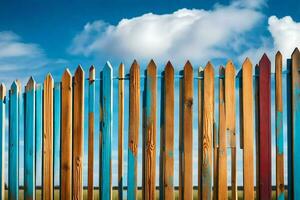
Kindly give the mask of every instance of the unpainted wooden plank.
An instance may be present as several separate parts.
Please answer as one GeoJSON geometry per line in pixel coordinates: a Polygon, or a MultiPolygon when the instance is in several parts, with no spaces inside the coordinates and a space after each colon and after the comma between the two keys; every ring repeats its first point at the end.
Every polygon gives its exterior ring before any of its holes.
{"type": "Polygon", "coordinates": [[[163,151],[163,189],[163,194],[162,199],[173,199],[174,197],[173,179],[174,173],[174,116],[174,69],[171,63],[172,62],[168,62],[165,68],[164,76],[163,101],[164,102],[163,106],[163,129],[162,133],[164,138],[162,145],[164,146],[163,151]]]}
{"type": "Polygon", "coordinates": [[[89,70],[89,97],[88,116],[89,114],[88,123],[88,200],[93,200],[94,196],[94,171],[93,173],[94,167],[94,128],[95,108],[95,67],[92,65],[89,70]]]}
{"type": "Polygon", "coordinates": [[[283,110],[282,89],[282,55],[279,51],[276,53],[275,60],[275,118],[276,130],[275,128],[276,134],[276,196],[278,200],[284,199],[284,151],[283,144],[284,146],[283,129],[283,110]]]}
{"type": "Polygon", "coordinates": [[[124,65],[122,62],[119,67],[119,71],[118,90],[118,138],[118,197],[119,199],[123,199],[123,158],[124,138],[124,77],[125,79],[124,70],[124,65]]]}
{"type": "Polygon", "coordinates": [[[0,173],[0,197],[1,199],[5,199],[5,142],[6,124],[6,88],[4,84],[2,83],[1,82],[0,89],[0,156],[1,154],[0,173]]]}
{"type": "Polygon", "coordinates": [[[26,97],[25,106],[25,123],[24,144],[24,199],[31,200],[31,199],[35,199],[35,82],[33,78],[31,77],[28,82],[25,88],[25,99],[26,97]]]}
{"type": "Polygon", "coordinates": [[[243,143],[243,173],[244,199],[247,200],[254,199],[254,178],[253,173],[254,175],[253,148],[253,142],[254,144],[253,135],[253,88],[252,65],[251,61],[247,58],[244,62],[242,68],[242,101],[239,103],[242,103],[241,110],[242,119],[243,143]]]}
{"type": "Polygon", "coordinates": [[[219,71],[219,77],[220,75],[219,82],[219,137],[218,158],[218,199],[226,199],[228,198],[227,191],[227,151],[226,124],[225,103],[225,79],[223,78],[225,75],[225,68],[220,66],[219,71]]]}
{"type": "Polygon", "coordinates": [[[111,199],[112,195],[111,179],[112,170],[111,169],[111,152],[112,146],[111,148],[112,128],[112,118],[113,120],[112,109],[113,102],[112,95],[112,76],[113,72],[111,64],[107,62],[104,67],[102,73],[101,80],[102,78],[102,96],[100,96],[101,100],[102,116],[103,116],[101,123],[101,135],[102,140],[101,149],[101,180],[100,184],[101,190],[101,199],[111,199]]]}
{"type": "Polygon", "coordinates": [[[73,174],[72,181],[72,189],[73,187],[72,195],[72,199],[76,199],[83,200],[83,159],[84,137],[84,72],[81,66],[78,66],[74,75],[73,90],[73,147],[72,176],[73,174]]]}
{"type": "Polygon", "coordinates": [[[61,89],[61,106],[62,104],[61,111],[61,168],[60,166],[61,174],[60,172],[61,180],[60,178],[61,184],[61,188],[60,199],[72,200],[72,115],[73,109],[72,100],[72,96],[73,92],[72,87],[72,76],[69,70],[67,68],[62,76],[61,89]]]}
{"type": "Polygon", "coordinates": [[[140,125],[139,127],[140,119],[140,67],[136,60],[132,64],[130,71],[129,102],[129,121],[128,144],[128,180],[127,182],[128,186],[127,199],[137,199],[137,168],[138,162],[137,164],[138,147],[139,131],[140,125]]]}
{"type": "Polygon", "coordinates": [[[157,88],[156,73],[156,65],[152,59],[147,67],[146,78],[146,97],[145,128],[145,136],[144,140],[145,145],[144,154],[144,166],[145,164],[144,179],[144,199],[155,199],[155,193],[156,187],[155,183],[156,177],[155,178],[156,172],[156,92],[157,88]]]}
{"type": "Polygon", "coordinates": [[[231,149],[231,195],[233,200],[237,200],[237,186],[236,169],[237,171],[236,164],[237,166],[236,159],[236,114],[235,95],[235,68],[231,60],[229,60],[226,65],[225,72],[225,111],[226,127],[227,141],[228,145],[231,149]]]}
{"type": "Polygon", "coordinates": [[[204,70],[204,89],[203,96],[204,94],[203,111],[203,127],[202,144],[201,142],[202,148],[202,162],[201,160],[202,176],[202,193],[201,195],[202,199],[212,199],[212,161],[212,144],[214,124],[214,70],[212,65],[209,61],[204,70]]]}
{"type": "MultiPolygon", "coordinates": [[[[60,143],[61,123],[61,83],[59,82],[55,83],[54,84],[54,103],[54,122],[53,120],[54,127],[53,131],[54,137],[53,135],[54,147],[53,156],[54,156],[53,160],[54,162],[53,177],[54,185],[57,186],[57,183],[59,187],[60,185],[60,147],[61,149],[60,143]]],[[[60,191],[58,188],[58,193],[60,193],[60,191]]]]}
{"type": "Polygon", "coordinates": [[[45,79],[44,82],[44,88],[43,119],[43,199],[46,200],[52,200],[53,198],[53,98],[53,94],[54,82],[52,77],[51,74],[48,74],[45,79]]]}

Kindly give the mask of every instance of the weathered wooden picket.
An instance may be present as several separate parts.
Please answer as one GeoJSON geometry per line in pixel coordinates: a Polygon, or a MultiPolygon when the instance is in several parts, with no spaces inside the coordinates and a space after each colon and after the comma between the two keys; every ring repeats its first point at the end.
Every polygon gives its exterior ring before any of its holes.
{"type": "Polygon", "coordinates": [[[94,200],[94,147],[95,139],[99,140],[99,156],[100,170],[99,195],[101,199],[112,199],[112,130],[118,131],[118,198],[123,200],[125,188],[129,199],[137,199],[138,177],[138,149],[142,145],[142,199],[156,199],[156,177],[159,176],[159,199],[175,199],[174,170],[174,156],[175,134],[179,134],[179,182],[178,193],[179,199],[193,199],[193,193],[198,193],[198,199],[227,199],[229,194],[233,200],[238,198],[237,179],[237,131],[240,135],[240,147],[243,153],[243,199],[271,199],[272,189],[272,167],[276,169],[276,199],[284,199],[285,190],[284,173],[288,174],[288,195],[290,200],[300,198],[300,162],[300,51],[296,48],[287,63],[287,71],[283,71],[283,56],[278,52],[275,57],[275,123],[271,122],[272,116],[271,111],[272,105],[271,62],[265,53],[255,68],[247,57],[237,75],[236,69],[231,60],[217,71],[209,61],[204,69],[200,68],[195,74],[191,63],[187,62],[179,75],[175,75],[172,63],[168,62],[162,75],[158,75],[156,65],[152,59],[146,69],[145,77],[141,77],[139,64],[134,60],[129,75],[125,75],[124,64],[119,65],[118,77],[113,77],[113,67],[107,62],[100,74],[100,78],[96,79],[96,69],[93,65],[89,70],[88,85],[88,119],[84,118],[85,98],[85,72],[79,65],[73,77],[67,68],[63,74],[61,82],[55,83],[51,75],[47,75],[43,84],[37,84],[31,76],[25,88],[24,96],[20,81],[14,81],[7,93],[4,84],[0,84],[0,172],[1,176],[0,187],[0,199],[4,199],[6,187],[9,199],[19,199],[19,182],[20,162],[19,137],[21,129],[20,119],[20,110],[24,107],[24,199],[35,199],[37,185],[36,178],[42,176],[43,199],[54,199],[54,179],[59,177],[60,199],[83,199],[83,158],[88,155],[88,172],[87,199],[94,200]],[[198,120],[198,181],[197,192],[193,186],[193,120],[196,116],[198,120]],[[127,187],[124,187],[123,176],[125,104],[129,104],[128,127],[127,187]],[[275,125],[276,151],[276,166],[271,166],[271,132],[273,123],[275,125]],[[287,100],[287,120],[283,119],[283,74],[287,75],[287,100]],[[288,137],[288,172],[284,171],[284,134],[288,137]],[[157,118],[157,103],[160,103],[160,149],[157,145],[157,118]],[[100,111],[96,110],[96,81],[100,81],[100,111]],[[174,130],[175,106],[179,107],[179,131],[174,130]],[[175,105],[175,79],[179,79],[179,105],[175,105]],[[113,81],[118,80],[118,101],[113,100],[113,81]],[[193,112],[194,90],[197,86],[198,107],[197,112],[193,112]],[[157,80],[161,80],[161,102],[157,102],[157,80]],[[5,138],[8,137],[8,166],[5,165],[5,138]],[[129,100],[125,99],[124,83],[129,80],[129,100]],[[95,123],[99,123],[100,138],[95,138],[95,123]],[[84,139],[88,139],[88,154],[84,155],[84,139]],[[88,123],[88,138],[84,138],[84,123],[88,123]],[[231,169],[230,177],[231,183],[229,188],[227,177],[227,168],[231,169]],[[145,78],[145,88],[141,89],[140,79],[145,78]],[[118,115],[118,123],[113,123],[113,114],[118,115]],[[95,116],[100,113],[100,122],[95,122],[95,116]],[[113,113],[113,105],[118,107],[118,113],[113,113]],[[159,157],[159,168],[156,168],[156,158],[159,157]],[[282,129],[286,120],[287,133],[282,129]],[[5,177],[8,173],[8,182],[5,188],[5,177]],[[239,105],[235,103],[238,90],[239,105]],[[218,109],[218,119],[215,118],[215,109],[218,109]],[[139,137],[143,137],[143,143],[139,145],[139,137]],[[218,98],[215,97],[216,83],[218,98]],[[238,120],[240,129],[235,128],[238,120]],[[257,181],[255,190],[254,173],[257,181]],[[228,156],[231,164],[227,166],[228,156]],[[238,109],[240,116],[235,116],[238,109]],[[216,99],[219,107],[215,107],[216,99]],[[144,126],[140,128],[140,120],[144,126]],[[230,156],[226,154],[230,149],[230,156]],[[140,117],[140,108],[143,113],[140,117]],[[9,134],[5,135],[7,128],[9,134]]]}

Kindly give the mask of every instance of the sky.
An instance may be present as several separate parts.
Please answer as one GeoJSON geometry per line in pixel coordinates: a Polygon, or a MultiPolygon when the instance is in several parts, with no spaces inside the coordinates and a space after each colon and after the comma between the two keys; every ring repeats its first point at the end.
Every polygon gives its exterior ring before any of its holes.
{"type": "MultiPolygon", "coordinates": [[[[238,70],[246,57],[250,57],[254,65],[258,62],[263,53],[267,53],[272,63],[272,70],[274,70],[274,55],[278,49],[282,52],[284,60],[289,58],[294,48],[300,45],[300,4],[295,0],[284,1],[270,0],[194,1],[190,0],[154,1],[125,0],[113,1],[65,1],[9,1],[5,0],[0,2],[0,80],[9,88],[13,80],[20,79],[24,86],[31,75],[37,82],[42,83],[48,71],[52,74],[56,82],[60,81],[64,70],[67,66],[74,73],[76,68],[80,63],[86,72],[92,64],[96,66],[97,78],[101,69],[108,60],[112,64],[115,77],[120,63],[124,62],[127,73],[134,58],[138,60],[142,69],[146,68],[148,62],[153,58],[157,65],[159,73],[163,69],[168,60],[172,62],[177,73],[182,69],[186,60],[190,60],[195,70],[200,66],[204,67],[210,59],[217,70],[220,65],[225,65],[228,59],[232,59],[238,70]]],[[[116,145],[113,145],[113,185],[117,184],[117,162],[116,145]]],[[[113,107],[114,115],[113,143],[116,144],[117,128],[117,108],[113,107]]],[[[194,117],[194,141],[197,141],[197,118],[194,117]]],[[[115,81],[113,86],[114,90],[114,99],[117,103],[117,82],[115,81]]],[[[174,94],[178,96],[178,82],[177,80],[174,94]]],[[[96,160],[95,169],[95,176],[98,177],[98,168],[96,160]]],[[[196,172],[197,157],[194,153],[195,173],[196,172]]],[[[175,144],[178,144],[178,136],[175,136],[175,144]]],[[[197,104],[193,104],[195,113],[197,109],[197,104]]],[[[86,172],[86,152],[85,154],[85,174],[86,172]]],[[[125,122],[125,134],[128,127],[125,122]]],[[[197,151],[197,142],[193,148],[197,151]]],[[[242,168],[238,164],[239,174],[242,168]]],[[[160,84],[158,84],[158,95],[160,90],[160,84]]],[[[85,136],[85,153],[87,148],[85,136]]],[[[243,183],[240,177],[237,182],[243,183]]],[[[276,141],[272,136],[273,145],[276,141]]],[[[128,105],[124,110],[128,112],[128,105]]],[[[125,135],[125,149],[127,140],[125,135]]],[[[94,127],[98,129],[97,122],[94,127]]],[[[124,96],[128,98],[128,92],[124,96]]],[[[159,105],[157,111],[159,117],[159,105]]],[[[178,113],[177,107],[174,113],[178,113]]],[[[97,150],[96,152],[95,159],[98,155],[97,150]]],[[[125,161],[125,173],[127,165],[125,161]]],[[[179,182],[175,179],[175,185],[179,182]]],[[[195,92],[194,98],[198,97],[195,92]]],[[[125,120],[129,119],[125,115],[125,120]]],[[[175,154],[175,159],[179,156],[175,154]]],[[[179,165],[176,160],[175,165],[179,165]]],[[[22,180],[22,171],[20,176],[22,180]]],[[[96,148],[98,144],[96,140],[96,148]]]]}

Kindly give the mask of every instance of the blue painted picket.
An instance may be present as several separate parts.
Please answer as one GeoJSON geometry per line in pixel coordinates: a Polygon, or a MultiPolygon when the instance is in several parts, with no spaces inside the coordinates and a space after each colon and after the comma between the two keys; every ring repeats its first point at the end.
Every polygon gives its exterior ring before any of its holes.
{"type": "Polygon", "coordinates": [[[9,175],[8,180],[8,193],[9,199],[13,200],[17,200],[19,197],[18,187],[19,185],[19,159],[18,155],[19,147],[19,87],[16,81],[15,80],[11,86],[10,94],[9,111],[9,156],[8,154],[9,162],[8,171],[9,175]]]}
{"type": "Polygon", "coordinates": [[[101,162],[100,174],[101,178],[100,187],[100,191],[101,199],[111,199],[111,148],[112,126],[112,104],[113,106],[112,97],[112,76],[113,72],[111,64],[107,62],[102,71],[101,75],[102,83],[100,87],[102,88],[102,93],[100,97],[102,115],[101,124],[101,162]]]}
{"type": "Polygon", "coordinates": [[[0,153],[1,157],[0,168],[0,199],[4,199],[5,195],[5,185],[4,181],[5,177],[5,137],[6,125],[5,127],[6,119],[6,88],[4,84],[1,84],[0,87],[0,153]]]}
{"type": "Polygon", "coordinates": [[[54,185],[55,187],[56,183],[60,183],[59,178],[60,180],[60,136],[61,116],[61,86],[60,82],[54,84],[54,128],[53,127],[54,134],[53,142],[54,140],[54,150],[53,154],[54,158],[54,172],[53,170],[54,178],[54,185]]]}
{"type": "Polygon", "coordinates": [[[24,168],[24,198],[27,199],[34,199],[35,193],[35,138],[35,82],[31,76],[26,86],[25,97],[25,124],[24,147],[24,163],[25,161],[24,168]]]}
{"type": "Polygon", "coordinates": [[[43,130],[42,122],[43,110],[43,86],[42,84],[38,84],[36,85],[35,98],[35,112],[36,118],[35,129],[35,154],[37,159],[36,160],[36,185],[37,185],[41,186],[42,182],[42,146],[43,136],[42,138],[43,130]]]}

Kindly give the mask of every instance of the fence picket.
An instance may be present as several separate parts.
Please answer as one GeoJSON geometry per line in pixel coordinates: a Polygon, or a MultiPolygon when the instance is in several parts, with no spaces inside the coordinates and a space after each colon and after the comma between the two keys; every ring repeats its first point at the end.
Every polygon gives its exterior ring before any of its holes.
{"type": "MultiPolygon", "coordinates": [[[[199,79],[198,82],[198,200],[202,199],[201,198],[202,190],[201,186],[202,178],[202,162],[201,164],[202,158],[202,146],[203,128],[203,109],[204,93],[203,95],[204,89],[204,83],[203,79],[199,79]]],[[[202,67],[199,67],[198,72],[198,76],[200,77],[204,77],[203,71],[202,67]]]]}
{"type": "Polygon", "coordinates": [[[0,156],[1,154],[0,173],[1,177],[0,178],[0,197],[1,199],[5,199],[5,141],[6,123],[6,88],[4,84],[1,84],[0,87],[0,156]]]}
{"type": "Polygon", "coordinates": [[[184,67],[183,74],[183,78],[182,87],[183,91],[182,102],[181,106],[183,106],[182,111],[182,119],[181,124],[182,122],[181,140],[180,142],[181,146],[181,150],[180,154],[181,156],[180,163],[181,167],[180,171],[181,189],[182,189],[181,194],[181,199],[193,199],[193,185],[192,181],[193,177],[193,161],[192,157],[193,153],[193,129],[192,124],[193,102],[193,69],[191,64],[188,60],[184,67]]]}
{"type": "Polygon", "coordinates": [[[218,199],[227,199],[227,148],[226,133],[226,129],[225,98],[225,79],[223,78],[225,74],[225,70],[224,67],[220,67],[219,72],[220,77],[219,80],[219,137],[218,158],[218,199]]]}
{"type": "Polygon", "coordinates": [[[202,172],[201,173],[202,177],[201,190],[201,195],[202,199],[212,199],[212,191],[211,193],[212,187],[212,141],[214,125],[214,70],[212,65],[209,61],[204,70],[204,78],[203,87],[204,85],[203,93],[204,97],[203,106],[203,129],[201,141],[202,150],[201,163],[201,168],[202,172]]]}
{"type": "Polygon", "coordinates": [[[163,81],[162,94],[162,103],[161,136],[161,164],[160,162],[161,167],[160,178],[161,178],[160,187],[161,199],[173,199],[174,197],[173,179],[174,173],[173,168],[174,170],[174,69],[171,63],[172,62],[168,62],[165,68],[163,81]]]}
{"type": "Polygon", "coordinates": [[[119,71],[118,90],[118,106],[119,104],[118,111],[118,199],[122,200],[123,198],[123,157],[124,137],[124,77],[125,79],[124,72],[124,64],[121,63],[119,67],[119,71]]]}
{"type": "Polygon", "coordinates": [[[225,111],[226,127],[227,141],[228,145],[231,149],[231,191],[232,189],[231,195],[233,200],[237,200],[237,196],[236,163],[236,133],[235,122],[236,124],[235,117],[235,84],[235,68],[231,60],[227,62],[225,70],[225,111]]]}
{"type": "Polygon", "coordinates": [[[253,89],[252,82],[253,84],[252,71],[252,66],[251,61],[247,58],[244,62],[242,66],[242,87],[241,89],[242,97],[240,101],[241,105],[241,112],[240,110],[241,118],[241,131],[243,135],[243,142],[242,140],[243,146],[243,172],[244,198],[245,200],[249,199],[254,199],[254,182],[253,184],[254,179],[253,174],[254,174],[253,161],[253,89]]]}
{"type": "Polygon", "coordinates": [[[95,67],[92,65],[89,70],[89,86],[88,84],[89,89],[88,98],[89,102],[88,113],[88,160],[88,200],[93,200],[94,196],[94,171],[93,173],[94,167],[94,125],[95,105],[95,67]]]}
{"type": "Polygon", "coordinates": [[[129,106],[129,121],[128,144],[128,182],[127,180],[128,187],[128,191],[127,198],[132,200],[137,199],[137,167],[138,141],[139,137],[140,109],[140,67],[138,63],[134,61],[131,67],[130,72],[129,106]]]}
{"type": "Polygon", "coordinates": [[[156,188],[155,185],[156,163],[156,65],[152,59],[148,65],[146,75],[147,73],[146,84],[146,102],[145,125],[145,131],[144,136],[145,134],[144,142],[145,146],[144,153],[145,156],[144,161],[144,184],[143,191],[145,199],[155,199],[155,192],[156,188]]]}
{"type": "Polygon", "coordinates": [[[60,181],[61,188],[60,197],[61,199],[70,200],[72,199],[72,110],[73,106],[72,105],[72,96],[73,92],[72,87],[72,76],[69,70],[67,68],[62,76],[61,89],[61,164],[60,171],[61,169],[60,176],[61,176],[60,181]]]}
{"type": "Polygon", "coordinates": [[[282,91],[282,56],[280,52],[279,51],[276,53],[275,60],[275,111],[276,141],[276,193],[277,199],[281,200],[284,199],[284,162],[283,145],[284,141],[283,134],[283,112],[282,91]]]}
{"type": "MultiPolygon", "coordinates": [[[[36,186],[41,186],[42,184],[42,158],[43,152],[42,154],[43,148],[42,150],[43,140],[43,124],[42,126],[43,120],[42,122],[43,116],[43,85],[41,84],[36,84],[36,92],[35,96],[36,101],[35,108],[36,113],[35,114],[36,118],[35,127],[35,147],[36,161],[35,170],[36,182],[36,186]]],[[[37,191],[35,195],[37,199],[42,197],[41,196],[37,197],[37,191]]]]}
{"type": "Polygon", "coordinates": [[[292,141],[291,146],[292,150],[291,153],[292,159],[291,157],[292,168],[291,166],[293,176],[291,177],[292,179],[291,185],[292,189],[290,198],[295,198],[300,196],[300,186],[298,182],[300,179],[300,172],[297,170],[300,166],[300,138],[299,138],[297,133],[299,133],[300,131],[300,75],[299,71],[300,67],[300,53],[297,47],[292,54],[291,65],[291,100],[291,116],[292,126],[291,137],[292,141]]]}
{"type": "Polygon", "coordinates": [[[9,125],[10,123],[9,130],[9,152],[8,156],[9,162],[8,169],[8,195],[9,199],[13,200],[17,200],[19,197],[19,193],[18,189],[19,183],[19,174],[18,165],[19,167],[18,155],[19,147],[18,149],[19,143],[19,118],[18,120],[19,114],[19,88],[18,84],[15,80],[11,86],[10,92],[9,109],[9,125]]]}
{"type": "Polygon", "coordinates": [[[101,145],[101,180],[100,184],[101,190],[101,199],[111,199],[111,148],[112,126],[112,104],[113,106],[112,97],[112,76],[113,72],[111,64],[107,62],[103,69],[101,76],[102,82],[101,88],[102,86],[102,93],[100,97],[100,104],[102,112],[101,131],[102,136],[101,145]]]}
{"type": "Polygon", "coordinates": [[[54,82],[52,77],[51,74],[48,74],[45,79],[44,82],[44,98],[43,111],[44,109],[43,116],[43,199],[49,200],[53,199],[53,94],[54,82]]]}
{"type": "Polygon", "coordinates": [[[35,144],[35,82],[33,78],[31,77],[28,82],[25,88],[25,96],[26,94],[25,103],[25,125],[24,146],[24,187],[24,199],[35,199],[35,144]]]}
{"type": "Polygon", "coordinates": [[[259,199],[271,199],[271,194],[272,190],[271,185],[271,97],[270,84],[271,63],[265,53],[259,63],[259,96],[258,94],[259,100],[259,142],[258,146],[259,150],[259,179],[260,183],[259,188],[259,199]]]}
{"type": "Polygon", "coordinates": [[[72,185],[73,189],[72,196],[73,194],[73,199],[77,199],[82,200],[83,198],[83,153],[84,135],[83,130],[84,132],[84,70],[79,65],[74,75],[73,100],[73,164],[72,171],[73,169],[72,176],[73,174],[72,180],[73,178],[72,185]]]}

